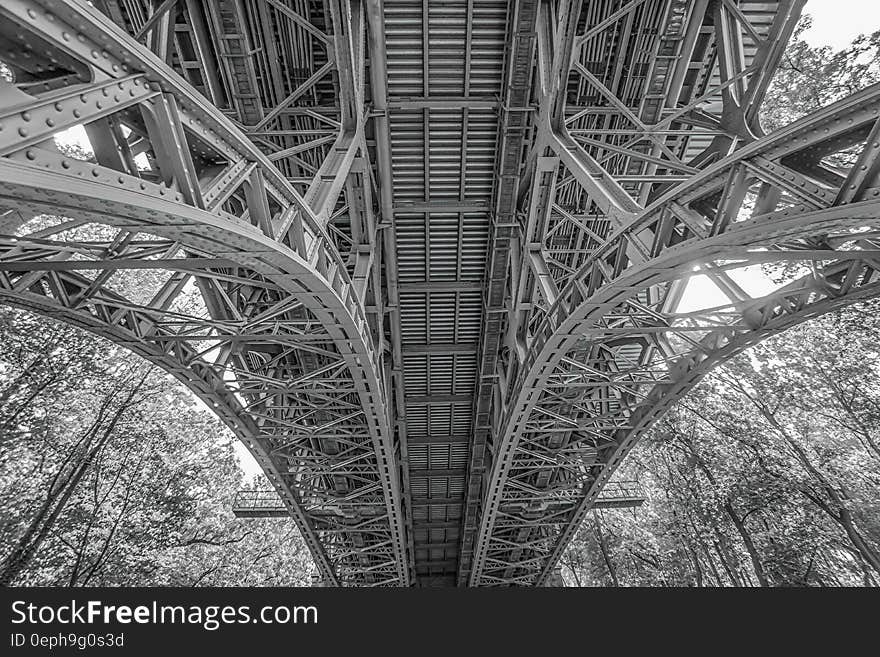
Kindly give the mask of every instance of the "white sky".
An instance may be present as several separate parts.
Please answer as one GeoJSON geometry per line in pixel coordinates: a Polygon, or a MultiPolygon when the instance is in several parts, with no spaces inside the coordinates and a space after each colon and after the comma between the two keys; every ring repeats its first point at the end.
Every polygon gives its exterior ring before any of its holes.
{"type": "Polygon", "coordinates": [[[828,45],[838,50],[844,48],[859,34],[869,34],[880,28],[880,0],[808,0],[803,13],[813,16],[813,26],[802,37],[813,47],[828,45]]]}

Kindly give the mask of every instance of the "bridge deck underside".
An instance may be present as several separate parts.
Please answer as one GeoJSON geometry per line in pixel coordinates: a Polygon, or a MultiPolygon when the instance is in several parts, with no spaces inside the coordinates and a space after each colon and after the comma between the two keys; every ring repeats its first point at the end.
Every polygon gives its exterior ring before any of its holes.
{"type": "Polygon", "coordinates": [[[508,3],[504,0],[437,2],[388,0],[384,3],[388,75],[395,227],[397,242],[404,385],[409,487],[415,570],[419,584],[437,585],[454,584],[457,569],[473,412],[478,343],[481,334],[482,296],[492,190],[508,3]]]}

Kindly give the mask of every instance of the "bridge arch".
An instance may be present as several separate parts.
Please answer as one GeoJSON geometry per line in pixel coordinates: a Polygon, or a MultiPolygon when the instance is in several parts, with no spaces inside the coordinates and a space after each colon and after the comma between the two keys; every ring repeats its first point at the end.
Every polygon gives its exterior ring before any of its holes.
{"type": "Polygon", "coordinates": [[[747,146],[670,191],[623,226],[589,257],[543,315],[502,410],[504,421],[488,490],[473,584],[523,583],[542,584],[611,474],[651,424],[716,365],[773,333],[842,306],[880,294],[880,180],[877,175],[880,146],[880,87],[874,86],[747,146]],[[802,263],[770,294],[748,294],[730,274],[749,265],[802,263]],[[728,300],[698,311],[677,313],[684,287],[696,271],[712,279],[728,300]]]}
{"type": "MultiPolygon", "coordinates": [[[[389,419],[383,359],[364,311],[364,296],[312,208],[251,141],[175,73],[101,14],[82,3],[6,2],[0,12],[18,31],[19,47],[30,56],[13,64],[23,79],[16,89],[4,80],[0,114],[0,300],[86,328],[128,348],[172,374],[215,410],[254,454],[290,510],[328,584],[404,584],[408,582],[395,445],[389,419]],[[56,149],[53,135],[73,125],[111,135],[117,150],[137,148],[148,164],[134,171],[113,149],[95,150],[95,162],[83,162],[56,149]],[[157,289],[125,291],[113,282],[117,272],[156,271],[157,289]]],[[[320,195],[335,199],[339,186],[320,195]]]]}

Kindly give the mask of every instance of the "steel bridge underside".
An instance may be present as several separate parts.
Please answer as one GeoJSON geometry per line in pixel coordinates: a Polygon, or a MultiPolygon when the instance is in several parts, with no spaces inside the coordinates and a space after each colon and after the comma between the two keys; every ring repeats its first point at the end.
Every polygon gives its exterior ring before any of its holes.
{"type": "Polygon", "coordinates": [[[325,584],[347,586],[545,585],[576,528],[594,506],[610,505],[614,470],[653,422],[716,365],[774,332],[877,293],[880,264],[880,89],[871,87],[767,136],[760,122],[760,107],[805,0],[94,0],[4,0],[0,16],[0,300],[98,332],[167,370],[210,406],[256,456],[274,490],[259,513],[273,517],[283,508],[298,524],[325,584]],[[703,305],[687,292],[695,276],[707,281],[717,294],[703,305]],[[761,266],[780,274],[773,286],[753,284],[761,266]]]}

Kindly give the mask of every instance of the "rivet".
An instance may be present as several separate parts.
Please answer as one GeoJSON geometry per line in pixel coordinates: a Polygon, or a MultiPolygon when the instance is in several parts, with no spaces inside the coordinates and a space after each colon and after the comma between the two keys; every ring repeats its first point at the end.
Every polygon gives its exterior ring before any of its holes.
{"type": "Polygon", "coordinates": [[[26,155],[27,159],[32,160],[36,159],[36,153],[31,149],[29,149],[26,153],[26,155]]]}

